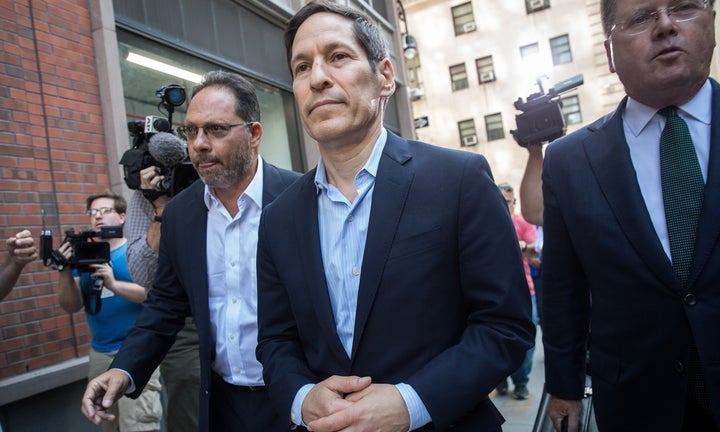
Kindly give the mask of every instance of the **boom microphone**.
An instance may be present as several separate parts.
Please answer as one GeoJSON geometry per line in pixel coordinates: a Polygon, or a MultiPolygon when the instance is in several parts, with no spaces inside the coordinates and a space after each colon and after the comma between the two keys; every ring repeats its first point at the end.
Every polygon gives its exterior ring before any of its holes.
{"type": "Polygon", "coordinates": [[[151,137],[148,144],[148,150],[151,156],[164,167],[171,168],[183,162],[187,156],[186,144],[180,139],[171,133],[163,132],[159,132],[151,137]]]}

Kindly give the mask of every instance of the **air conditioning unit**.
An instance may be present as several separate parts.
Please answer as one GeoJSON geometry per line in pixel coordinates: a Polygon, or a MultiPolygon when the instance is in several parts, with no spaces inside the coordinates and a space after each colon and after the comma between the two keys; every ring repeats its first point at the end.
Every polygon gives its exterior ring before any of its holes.
{"type": "Polygon", "coordinates": [[[418,100],[424,97],[424,95],[425,95],[423,90],[419,88],[410,88],[410,95],[412,100],[418,100]]]}
{"type": "Polygon", "coordinates": [[[529,7],[531,11],[533,11],[541,9],[545,7],[545,0],[530,0],[529,3],[529,7]]]}
{"type": "Polygon", "coordinates": [[[463,142],[463,146],[470,146],[475,145],[479,142],[476,135],[470,135],[468,136],[463,137],[462,142],[463,142]]]}
{"type": "Polygon", "coordinates": [[[476,30],[476,23],[474,22],[468,22],[463,25],[463,32],[466,33],[471,32],[476,30]]]}
{"type": "Polygon", "coordinates": [[[494,72],[492,71],[485,71],[487,72],[482,72],[480,75],[480,82],[483,83],[491,82],[495,80],[494,72]]]}

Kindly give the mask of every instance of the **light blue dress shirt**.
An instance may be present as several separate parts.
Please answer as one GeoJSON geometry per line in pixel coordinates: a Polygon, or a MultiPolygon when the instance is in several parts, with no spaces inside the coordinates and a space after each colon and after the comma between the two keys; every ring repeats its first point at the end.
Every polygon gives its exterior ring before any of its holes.
{"type": "MultiPolygon", "coordinates": [[[[671,259],[670,247],[665,214],[661,182],[659,145],[661,135],[665,125],[665,118],[657,112],[658,110],[640,103],[629,97],[623,116],[623,124],[625,136],[640,189],[655,230],[668,258],[671,259]]],[[[688,125],[704,179],[706,182],[710,147],[710,128],[712,112],[711,102],[712,90],[710,82],[706,81],[704,85],[691,101],[679,107],[678,114],[688,125]]]]}
{"type": "MultiPolygon", "coordinates": [[[[322,159],[318,163],[315,180],[318,196],[318,219],[321,249],[327,284],[338,336],[349,358],[352,350],[358,294],[364,252],[372,204],[372,197],[380,159],[387,139],[387,132],[384,127],[365,165],[354,177],[358,196],[351,203],[337,188],[326,181],[326,171],[322,159]]],[[[431,418],[426,408],[413,388],[406,383],[400,383],[395,386],[401,394],[408,409],[411,421],[410,430],[416,429],[430,422],[431,418]]],[[[293,402],[291,417],[294,423],[302,425],[301,408],[304,400],[314,384],[307,384],[299,390],[293,402]]]]}

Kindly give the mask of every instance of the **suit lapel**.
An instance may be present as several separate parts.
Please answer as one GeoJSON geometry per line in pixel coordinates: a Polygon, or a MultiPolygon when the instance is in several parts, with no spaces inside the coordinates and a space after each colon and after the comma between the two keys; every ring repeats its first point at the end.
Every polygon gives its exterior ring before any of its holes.
{"type": "Polygon", "coordinates": [[[699,221],[693,262],[691,266],[688,283],[689,287],[697,278],[716,244],[720,235],[720,201],[718,197],[720,193],[720,85],[715,81],[711,79],[712,87],[712,110],[710,144],[707,180],[704,192],[703,207],[699,221]]]}
{"type": "Polygon", "coordinates": [[[670,261],[665,254],[654,228],[637,181],[636,175],[624,135],[622,117],[627,98],[620,105],[610,120],[598,127],[590,137],[582,143],[593,172],[605,197],[617,219],[620,227],[638,254],[652,271],[668,286],[678,286],[679,282],[675,276],[670,261]]]}
{"type": "Polygon", "coordinates": [[[363,331],[372,307],[401,217],[414,175],[413,171],[403,166],[411,157],[404,140],[388,132],[388,139],[380,161],[372,198],[372,205],[364,254],[359,289],[352,351],[353,357],[362,338],[363,331]]]}
{"type": "Polygon", "coordinates": [[[282,192],[282,188],[277,186],[282,183],[279,173],[276,168],[263,160],[263,189],[262,206],[263,208],[270,203],[282,192]]]}
{"type": "Polygon", "coordinates": [[[183,261],[179,265],[187,265],[193,269],[189,286],[184,287],[191,300],[194,314],[199,331],[204,332],[205,340],[210,341],[208,289],[207,250],[207,210],[203,198],[205,184],[198,180],[195,184],[195,188],[192,192],[192,199],[187,201],[184,213],[187,218],[187,242],[181,242],[189,248],[184,256],[187,261],[183,261]]]}
{"type": "Polygon", "coordinates": [[[319,324],[326,336],[326,340],[331,341],[331,348],[339,361],[345,368],[349,368],[349,359],[337,334],[334,316],[328,291],[320,246],[320,237],[318,223],[318,208],[316,187],[314,183],[314,177],[315,169],[301,179],[303,184],[298,195],[293,198],[298,201],[292,208],[299,209],[295,218],[295,232],[298,244],[305,248],[305,252],[301,257],[305,281],[304,286],[308,287],[307,298],[314,299],[313,304],[319,324]]]}

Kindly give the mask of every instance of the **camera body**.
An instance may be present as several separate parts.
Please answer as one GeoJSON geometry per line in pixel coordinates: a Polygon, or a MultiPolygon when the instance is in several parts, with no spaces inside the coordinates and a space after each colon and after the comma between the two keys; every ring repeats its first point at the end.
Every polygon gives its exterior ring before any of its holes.
{"type": "Polygon", "coordinates": [[[510,131],[516,142],[523,147],[552,141],[564,135],[566,131],[566,125],[562,110],[562,103],[558,95],[562,93],[573,89],[584,83],[582,74],[558,83],[545,94],[540,86],[540,92],[529,95],[524,103],[521,97],[514,104],[515,108],[523,113],[516,115],[516,123],[517,129],[510,131]]]}
{"type": "Polygon", "coordinates": [[[123,237],[123,227],[119,225],[117,226],[102,226],[100,231],[83,231],[75,234],[74,229],[70,229],[65,232],[66,236],[62,243],[69,243],[72,247],[72,254],[70,258],[66,260],[65,256],[56,249],[52,249],[52,236],[49,230],[43,230],[41,237],[41,257],[45,265],[54,264],[58,270],[62,270],[68,266],[75,269],[80,273],[91,271],[90,265],[95,264],[102,264],[110,262],[111,257],[109,243],[105,241],[94,241],[95,238],[106,239],[123,237]]]}
{"type": "Polygon", "coordinates": [[[151,153],[149,145],[151,138],[159,133],[167,133],[174,134],[172,127],[172,115],[174,108],[184,104],[186,97],[184,88],[176,84],[171,84],[156,91],[156,96],[161,99],[160,105],[168,111],[168,118],[156,116],[146,116],[144,120],[140,120],[128,122],[128,130],[132,138],[132,147],[124,153],[120,161],[123,166],[124,178],[126,184],[130,189],[141,190],[146,198],[152,200],[162,195],[173,196],[196,180],[198,176],[191,164],[187,162],[181,162],[166,166],[155,158],[151,153]],[[159,175],[165,177],[158,185],[158,190],[146,190],[141,188],[140,171],[154,165],[160,169],[159,175]]]}

